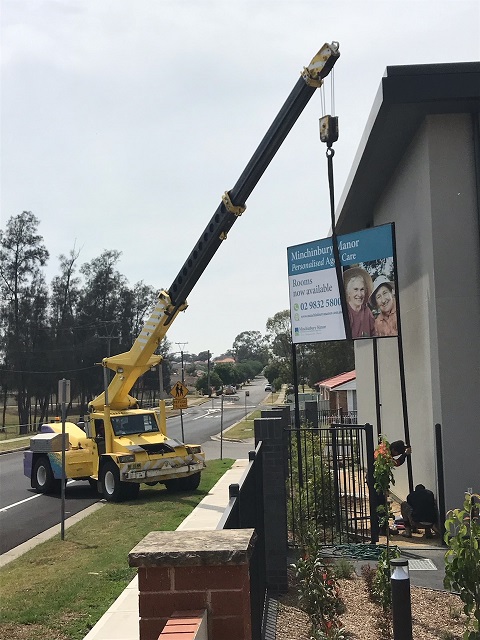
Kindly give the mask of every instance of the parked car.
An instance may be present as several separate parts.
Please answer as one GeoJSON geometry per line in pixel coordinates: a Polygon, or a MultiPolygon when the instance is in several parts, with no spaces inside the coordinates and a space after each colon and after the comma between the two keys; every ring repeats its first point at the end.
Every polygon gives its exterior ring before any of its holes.
{"type": "Polygon", "coordinates": [[[223,393],[226,395],[232,395],[236,393],[236,386],[232,385],[228,385],[224,387],[223,393]]]}
{"type": "Polygon", "coordinates": [[[271,393],[272,389],[272,385],[270,384],[266,384],[265,387],[265,391],[270,391],[271,393]]]}

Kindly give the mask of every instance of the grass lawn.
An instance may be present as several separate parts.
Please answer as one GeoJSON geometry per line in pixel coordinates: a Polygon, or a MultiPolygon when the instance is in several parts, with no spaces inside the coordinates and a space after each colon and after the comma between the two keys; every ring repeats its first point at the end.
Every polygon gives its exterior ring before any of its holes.
{"type": "Polygon", "coordinates": [[[239,422],[229,429],[224,432],[224,436],[229,439],[233,439],[244,440],[254,437],[254,419],[261,417],[261,410],[257,410],[247,415],[245,419],[239,422]]]}
{"type": "Polygon", "coordinates": [[[0,569],[0,637],[12,640],[79,640],[83,638],[134,577],[136,569],[128,567],[128,553],[145,535],[154,530],[173,531],[182,522],[232,464],[232,459],[209,461],[198,489],[189,493],[171,494],[161,485],[150,487],[143,486],[138,500],[122,503],[107,503],[100,509],[66,530],[64,542],[58,535],[0,569]]]}
{"type": "MultiPolygon", "coordinates": [[[[14,449],[25,447],[30,447],[30,435],[29,435],[15,441],[14,443],[9,440],[5,441],[0,441],[0,451],[11,451],[14,449]]],[[[33,432],[31,435],[35,435],[33,432]]]]}

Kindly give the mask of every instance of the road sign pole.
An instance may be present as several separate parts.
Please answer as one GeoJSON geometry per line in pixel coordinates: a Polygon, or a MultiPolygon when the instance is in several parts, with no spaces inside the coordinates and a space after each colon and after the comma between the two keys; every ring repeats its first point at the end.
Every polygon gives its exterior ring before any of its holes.
{"type": "Polygon", "coordinates": [[[58,399],[61,404],[62,428],[62,462],[61,485],[61,540],[64,540],[65,536],[65,495],[66,473],[66,406],[70,399],[70,380],[63,379],[58,382],[58,399]]]}
{"type": "Polygon", "coordinates": [[[221,419],[220,428],[221,426],[220,433],[220,459],[223,460],[223,419],[224,401],[224,397],[222,392],[221,399],[221,419]]]}
{"type": "Polygon", "coordinates": [[[183,415],[183,411],[184,410],[180,409],[181,428],[182,438],[182,443],[184,443],[185,442],[184,431],[183,415]]]}

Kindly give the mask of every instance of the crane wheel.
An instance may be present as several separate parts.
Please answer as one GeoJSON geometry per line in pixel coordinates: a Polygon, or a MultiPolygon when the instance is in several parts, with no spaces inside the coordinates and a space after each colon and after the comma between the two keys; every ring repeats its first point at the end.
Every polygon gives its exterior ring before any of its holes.
{"type": "Polygon", "coordinates": [[[189,476],[166,481],[165,484],[168,492],[178,492],[193,491],[197,489],[200,483],[201,477],[201,473],[199,472],[189,476]]]}
{"type": "Polygon", "coordinates": [[[200,483],[201,477],[201,473],[199,472],[180,479],[180,490],[185,491],[192,491],[197,489],[200,483]]]}
{"type": "Polygon", "coordinates": [[[35,462],[32,473],[32,486],[39,492],[45,494],[58,494],[61,490],[61,480],[55,479],[48,456],[39,456],[35,462]]]}
{"type": "Polygon", "coordinates": [[[102,465],[100,474],[101,492],[104,498],[109,502],[120,502],[128,499],[132,499],[138,495],[138,487],[136,490],[136,495],[131,488],[139,485],[128,484],[121,481],[118,467],[112,460],[108,460],[102,465]]]}

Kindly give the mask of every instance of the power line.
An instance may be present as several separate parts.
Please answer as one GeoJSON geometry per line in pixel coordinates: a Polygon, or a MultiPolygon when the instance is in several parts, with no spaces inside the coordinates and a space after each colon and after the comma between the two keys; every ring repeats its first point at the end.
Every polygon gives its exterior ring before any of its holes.
{"type": "Polygon", "coordinates": [[[4,369],[0,368],[0,372],[5,373],[14,373],[18,374],[20,373],[27,374],[44,375],[48,374],[49,375],[53,374],[68,373],[72,373],[91,370],[98,368],[95,366],[91,366],[89,367],[75,369],[61,370],[36,371],[21,370],[9,369],[4,369]]]}

